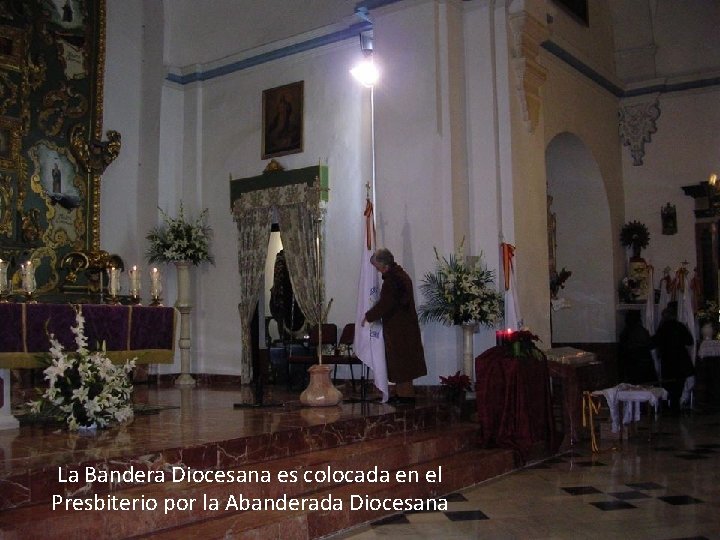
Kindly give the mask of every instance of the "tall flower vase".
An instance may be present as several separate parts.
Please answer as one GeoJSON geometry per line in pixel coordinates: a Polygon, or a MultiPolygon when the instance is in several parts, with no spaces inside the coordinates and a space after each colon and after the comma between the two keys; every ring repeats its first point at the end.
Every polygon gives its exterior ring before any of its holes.
{"type": "Polygon", "coordinates": [[[190,297],[190,268],[192,263],[188,261],[174,261],[177,271],[177,299],[175,305],[176,309],[180,312],[180,332],[179,345],[181,361],[181,374],[175,381],[175,386],[186,387],[195,386],[196,382],[190,373],[191,365],[190,349],[191,345],[190,314],[193,307],[190,297]]]}
{"type": "Polygon", "coordinates": [[[310,381],[308,387],[300,394],[300,401],[303,405],[317,407],[335,406],[342,400],[342,393],[333,386],[330,376],[331,366],[324,364],[317,364],[312,366],[308,370],[310,377],[310,381]]]}
{"type": "Polygon", "coordinates": [[[474,364],[473,341],[473,334],[477,332],[478,328],[477,324],[471,324],[465,323],[461,325],[463,336],[463,373],[470,378],[471,384],[474,383],[474,364]]]}

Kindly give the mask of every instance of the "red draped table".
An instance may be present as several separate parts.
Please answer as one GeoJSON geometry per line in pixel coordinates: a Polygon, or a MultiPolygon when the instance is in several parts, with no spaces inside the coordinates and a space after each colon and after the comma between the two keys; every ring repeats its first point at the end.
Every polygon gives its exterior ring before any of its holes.
{"type": "Polygon", "coordinates": [[[496,346],[486,351],[475,359],[477,408],[480,427],[480,441],[483,446],[515,449],[524,462],[532,457],[546,455],[557,450],[561,438],[556,430],[551,399],[550,382],[547,361],[543,355],[541,359],[530,357],[512,357],[504,346],[496,346]]]}
{"type": "Polygon", "coordinates": [[[80,309],[85,321],[85,334],[88,339],[88,347],[92,350],[99,350],[103,343],[111,360],[121,362],[137,357],[137,364],[172,363],[174,354],[175,309],[168,307],[160,307],[86,304],[79,305],[63,304],[26,304],[9,303],[0,305],[0,369],[30,368],[41,367],[37,356],[48,353],[50,347],[48,334],[52,332],[66,350],[76,351],[75,337],[71,329],[75,324],[75,310],[80,309]]]}

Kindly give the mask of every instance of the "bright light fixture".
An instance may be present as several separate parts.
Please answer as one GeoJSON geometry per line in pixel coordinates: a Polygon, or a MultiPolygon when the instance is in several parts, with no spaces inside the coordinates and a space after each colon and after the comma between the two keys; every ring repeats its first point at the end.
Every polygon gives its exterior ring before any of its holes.
{"type": "Polygon", "coordinates": [[[353,77],[366,87],[370,88],[375,85],[379,78],[379,72],[371,57],[367,58],[350,70],[353,77]]]}

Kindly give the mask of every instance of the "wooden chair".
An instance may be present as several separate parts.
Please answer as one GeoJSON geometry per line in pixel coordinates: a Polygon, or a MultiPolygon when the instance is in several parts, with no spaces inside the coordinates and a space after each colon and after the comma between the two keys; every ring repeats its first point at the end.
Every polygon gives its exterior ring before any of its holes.
{"type": "Polygon", "coordinates": [[[351,373],[351,383],[354,392],[355,389],[355,379],[353,366],[357,365],[361,365],[360,381],[362,393],[365,387],[365,382],[369,375],[369,368],[363,364],[361,360],[356,357],[353,350],[355,327],[355,323],[349,323],[344,327],[337,345],[344,345],[345,352],[341,354],[337,354],[334,359],[327,362],[335,364],[333,379],[336,380],[337,368],[338,365],[349,365],[351,373]]]}

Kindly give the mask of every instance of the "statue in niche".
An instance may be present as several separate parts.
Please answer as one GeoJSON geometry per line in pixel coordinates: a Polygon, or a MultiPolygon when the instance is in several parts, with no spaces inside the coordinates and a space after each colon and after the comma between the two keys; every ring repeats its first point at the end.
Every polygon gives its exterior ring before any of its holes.
{"type": "Polygon", "coordinates": [[[273,285],[270,292],[270,311],[272,316],[277,322],[283,338],[303,328],[305,321],[305,316],[295,300],[294,294],[284,254],[284,250],[280,250],[276,256],[274,267],[273,285]]]}

